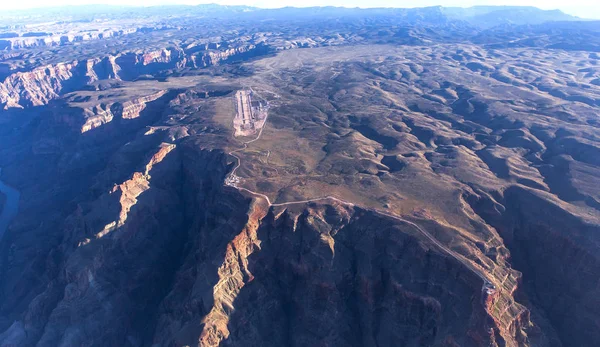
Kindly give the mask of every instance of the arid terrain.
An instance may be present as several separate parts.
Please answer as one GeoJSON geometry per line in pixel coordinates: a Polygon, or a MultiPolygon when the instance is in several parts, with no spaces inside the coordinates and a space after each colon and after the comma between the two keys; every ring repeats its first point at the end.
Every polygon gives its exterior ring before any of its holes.
{"type": "Polygon", "coordinates": [[[524,8],[327,9],[323,8],[266,10],[209,5],[128,10],[91,8],[27,17],[17,12],[0,16],[0,75],[0,346],[558,346],[600,346],[600,22],[582,21],[559,12],[524,8]]]}

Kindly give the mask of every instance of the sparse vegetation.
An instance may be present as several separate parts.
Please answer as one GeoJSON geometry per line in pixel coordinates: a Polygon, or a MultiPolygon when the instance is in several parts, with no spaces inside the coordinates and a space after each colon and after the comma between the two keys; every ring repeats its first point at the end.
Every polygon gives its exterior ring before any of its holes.
{"type": "Polygon", "coordinates": [[[22,346],[88,345],[141,346],[282,346],[286,345],[371,346],[593,346],[598,339],[600,255],[600,70],[598,22],[578,22],[562,13],[510,8],[375,10],[323,8],[261,11],[252,8],[212,6],[146,9],[128,19],[118,8],[105,9],[100,22],[42,22],[35,32],[16,25],[18,14],[0,32],[0,41],[40,43],[26,47],[10,44],[0,55],[0,164],[3,181],[22,192],[12,195],[20,210],[0,241],[0,341],[22,346]],[[42,45],[40,38],[109,29],[134,31],[115,36],[42,45]]]}

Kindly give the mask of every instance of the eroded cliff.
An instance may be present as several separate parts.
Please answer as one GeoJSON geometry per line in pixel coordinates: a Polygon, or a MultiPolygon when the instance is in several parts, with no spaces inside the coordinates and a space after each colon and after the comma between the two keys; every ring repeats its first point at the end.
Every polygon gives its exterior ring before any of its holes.
{"type": "Polygon", "coordinates": [[[30,71],[20,71],[9,74],[0,84],[0,105],[6,109],[15,107],[19,108],[46,105],[51,101],[68,92],[81,89],[94,82],[107,79],[125,80],[130,81],[142,76],[157,76],[170,70],[187,68],[194,69],[217,65],[223,62],[235,60],[242,60],[254,56],[267,54],[271,49],[265,45],[244,44],[234,47],[224,47],[219,50],[192,50],[188,52],[181,48],[168,48],[142,52],[124,52],[115,56],[111,55],[101,57],[55,64],[35,68],[30,71]]]}
{"type": "MultiPolygon", "coordinates": [[[[0,241],[0,342],[20,346],[306,346],[593,346],[598,339],[599,216],[600,138],[598,127],[597,55],[580,52],[488,48],[464,43],[428,45],[416,32],[386,29],[375,33],[300,35],[236,32],[227,39],[182,38],[176,45],[162,41],[140,51],[134,47],[61,63],[0,66],[0,72],[8,77],[0,87],[3,106],[0,116],[0,161],[2,179],[21,192],[18,211],[0,241]],[[288,50],[376,37],[384,41],[401,32],[421,46],[363,45],[288,50]],[[244,61],[272,50],[279,52],[264,59],[244,61]],[[257,127],[236,137],[235,126],[257,127]],[[254,125],[256,115],[265,123],[254,125]]],[[[17,60],[12,50],[3,57],[17,60]]]]}
{"type": "Polygon", "coordinates": [[[286,210],[268,210],[260,200],[252,202],[233,189],[221,185],[228,169],[224,152],[207,149],[201,150],[191,141],[178,146],[160,145],[143,169],[95,200],[79,206],[62,225],[64,235],[60,245],[51,252],[44,275],[55,279],[26,307],[23,319],[14,321],[2,335],[3,341],[19,345],[71,345],[75,344],[136,346],[141,344],[172,345],[200,344],[206,346],[255,344],[278,346],[294,343],[370,346],[395,344],[400,340],[406,346],[423,344],[475,346],[498,339],[488,334],[493,323],[486,313],[482,295],[482,281],[467,268],[418,236],[416,230],[370,212],[338,205],[321,204],[286,210]]]}

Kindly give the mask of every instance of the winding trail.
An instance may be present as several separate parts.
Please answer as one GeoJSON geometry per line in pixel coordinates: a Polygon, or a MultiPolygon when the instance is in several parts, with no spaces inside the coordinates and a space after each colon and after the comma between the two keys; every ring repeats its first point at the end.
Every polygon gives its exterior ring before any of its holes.
{"type": "MultiPolygon", "coordinates": [[[[13,218],[15,217],[18,211],[18,206],[20,198],[20,192],[14,188],[7,185],[0,180],[0,192],[3,193],[6,198],[4,205],[0,213],[0,240],[3,238],[4,234],[13,218]]],[[[1,168],[0,171],[1,174],[1,168]]]]}
{"type": "MultiPolygon", "coordinates": [[[[332,196],[328,196],[317,198],[279,203],[272,203],[267,195],[241,187],[236,183],[239,179],[235,174],[241,163],[241,159],[236,153],[247,149],[248,145],[260,139],[264,129],[267,127],[268,113],[264,121],[263,126],[260,130],[256,138],[242,143],[243,147],[227,153],[237,159],[237,164],[228,175],[225,180],[225,184],[265,200],[270,207],[278,207],[329,200],[353,207],[355,204],[332,196]]],[[[362,209],[382,215],[408,225],[416,229],[437,247],[460,262],[480,278],[484,283],[481,291],[495,291],[496,288],[486,275],[485,271],[476,267],[476,266],[461,255],[450,249],[441,243],[431,234],[416,224],[410,221],[395,215],[377,209],[361,207],[362,209]]]]}

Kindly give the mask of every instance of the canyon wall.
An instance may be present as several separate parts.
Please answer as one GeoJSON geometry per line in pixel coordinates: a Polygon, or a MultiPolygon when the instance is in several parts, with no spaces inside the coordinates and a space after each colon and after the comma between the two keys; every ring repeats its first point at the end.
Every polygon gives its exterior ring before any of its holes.
{"type": "MultiPolygon", "coordinates": [[[[48,285],[23,287],[13,281],[3,285],[13,287],[14,298],[4,297],[0,312],[23,312],[2,319],[0,341],[21,346],[117,345],[122,346],[178,346],[182,345],[225,346],[333,345],[364,346],[395,345],[413,346],[430,345],[448,346],[515,345],[514,337],[507,341],[497,332],[502,330],[486,311],[486,296],[482,289],[483,281],[467,267],[432,244],[411,226],[367,210],[336,204],[312,204],[287,208],[268,208],[262,200],[250,200],[222,182],[231,168],[224,151],[205,146],[202,137],[189,137],[176,145],[160,143],[144,145],[145,159],[117,185],[88,200],[81,200],[54,232],[57,241],[37,266],[26,271],[21,278],[24,285],[33,273],[49,280],[48,285]]],[[[19,268],[21,254],[3,260],[3,269],[19,268]]],[[[107,183],[115,177],[107,167],[99,176],[107,183]]],[[[24,234],[12,234],[12,243],[17,245],[24,234]]]]}
{"type": "Polygon", "coordinates": [[[135,33],[146,33],[152,31],[164,30],[170,27],[167,26],[159,26],[155,27],[136,27],[121,29],[90,30],[89,32],[77,32],[61,34],[45,33],[29,33],[6,35],[0,39],[0,50],[16,50],[40,47],[53,47],[89,41],[107,39],[107,38],[118,37],[135,33]]]}
{"type": "MultiPolygon", "coordinates": [[[[189,70],[247,59],[270,52],[271,46],[200,44],[82,59],[9,74],[0,87],[0,100],[5,109],[0,121],[0,163],[4,179],[22,191],[18,212],[0,243],[0,345],[35,346],[305,346],[587,346],[600,339],[598,324],[599,303],[598,210],[596,182],[599,150],[594,126],[597,116],[590,103],[528,95],[527,105],[511,101],[522,96],[523,85],[499,86],[485,76],[494,70],[493,63],[449,63],[459,55],[458,46],[412,49],[422,56],[415,58],[409,49],[371,46],[297,51],[244,65],[193,72],[189,70]],[[269,102],[269,118],[264,136],[250,140],[232,137],[235,90],[248,87],[269,102]],[[223,184],[234,167],[239,168],[240,190],[223,184]],[[537,113],[538,105],[561,108],[537,113]],[[443,55],[448,63],[427,65],[443,55]],[[319,199],[325,192],[337,198],[319,199]],[[263,193],[276,204],[269,207],[263,193]],[[468,88],[458,82],[473,81],[468,88]],[[452,76],[456,82],[440,82],[452,76]]],[[[517,55],[514,73],[524,59],[517,55]]]]}
{"type": "Polygon", "coordinates": [[[167,93],[167,90],[162,90],[146,96],[134,98],[131,100],[123,102],[107,103],[102,103],[89,108],[83,109],[83,115],[79,119],[84,122],[80,129],[81,133],[83,133],[99,127],[112,121],[115,117],[126,120],[131,120],[139,117],[143,110],[145,110],[148,104],[160,98],[167,93]]]}
{"type": "Polygon", "coordinates": [[[586,223],[586,219],[568,212],[561,203],[547,196],[540,196],[539,192],[523,187],[511,187],[504,192],[500,202],[505,208],[501,213],[491,207],[497,203],[485,198],[472,201],[472,206],[487,222],[498,230],[510,251],[513,267],[523,273],[524,282],[520,286],[515,296],[532,310],[532,317],[536,324],[544,330],[551,345],[578,346],[589,345],[590,341],[598,341],[600,337],[596,328],[597,321],[594,317],[600,310],[600,304],[596,297],[600,280],[597,275],[600,271],[600,259],[597,254],[595,237],[600,231],[595,223],[586,223]]]}
{"type": "Polygon", "coordinates": [[[57,98],[64,93],[80,89],[93,82],[106,79],[116,79],[130,81],[144,75],[156,75],[171,69],[189,68],[194,69],[216,65],[228,61],[247,59],[253,56],[267,54],[271,49],[265,45],[244,44],[236,47],[226,47],[220,50],[204,50],[187,52],[180,48],[167,48],[141,53],[125,52],[115,56],[108,55],[101,57],[37,67],[29,71],[10,73],[0,84],[0,105],[5,109],[16,107],[20,108],[45,105],[57,98]]]}

